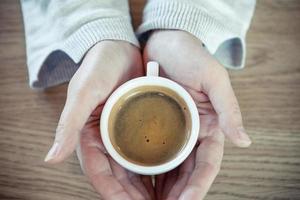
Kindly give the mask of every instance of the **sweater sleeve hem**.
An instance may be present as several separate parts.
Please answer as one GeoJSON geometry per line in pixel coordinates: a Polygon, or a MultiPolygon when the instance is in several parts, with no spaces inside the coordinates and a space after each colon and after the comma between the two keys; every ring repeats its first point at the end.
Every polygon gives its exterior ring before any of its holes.
{"type": "Polygon", "coordinates": [[[45,57],[41,57],[28,61],[28,65],[33,67],[29,67],[29,79],[30,87],[34,89],[42,89],[60,84],[69,81],[77,70],[80,64],[80,62],[88,50],[98,42],[106,40],[117,40],[126,41],[138,47],[139,47],[139,43],[132,28],[130,18],[122,17],[117,17],[113,18],[109,18],[99,19],[88,23],[82,26],[65,40],[56,42],[47,48],[45,57]]]}
{"type": "Polygon", "coordinates": [[[209,52],[222,64],[226,67],[235,69],[244,67],[245,57],[245,43],[244,41],[245,35],[238,24],[228,22],[228,24],[221,23],[218,19],[208,12],[205,8],[187,1],[188,2],[174,0],[174,1],[165,0],[163,1],[158,0],[156,1],[150,1],[147,5],[144,11],[144,17],[143,22],[136,32],[141,39],[148,32],[152,30],[163,29],[169,29],[182,30],[188,32],[201,40],[209,52]]]}

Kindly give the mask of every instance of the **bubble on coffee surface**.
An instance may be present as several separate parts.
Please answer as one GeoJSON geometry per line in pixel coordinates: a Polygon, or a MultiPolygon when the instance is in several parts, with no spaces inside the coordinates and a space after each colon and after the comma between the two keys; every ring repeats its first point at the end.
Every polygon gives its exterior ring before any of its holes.
{"type": "Polygon", "coordinates": [[[150,142],[150,141],[147,136],[146,134],[145,136],[145,140],[147,143],[150,142]]]}

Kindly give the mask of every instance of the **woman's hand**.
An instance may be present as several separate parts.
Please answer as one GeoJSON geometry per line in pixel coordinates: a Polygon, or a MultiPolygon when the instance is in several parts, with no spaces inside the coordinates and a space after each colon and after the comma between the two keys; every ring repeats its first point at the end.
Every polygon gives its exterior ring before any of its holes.
{"type": "Polygon", "coordinates": [[[144,176],[136,174],[127,170],[122,167],[111,158],[106,151],[101,139],[99,129],[100,117],[103,105],[100,105],[93,111],[81,132],[80,140],[80,144],[77,149],[77,153],[81,166],[81,167],[95,189],[97,193],[99,193],[102,198],[106,200],[150,200],[155,198],[154,188],[153,188],[151,176],[144,176]]]}
{"type": "Polygon", "coordinates": [[[124,82],[135,77],[141,76],[143,72],[141,57],[139,49],[126,42],[118,41],[103,41],[93,46],[86,55],[81,65],[69,83],[68,90],[67,99],[57,127],[55,139],[53,146],[44,160],[49,163],[57,163],[62,161],[70,155],[78,144],[77,152],[83,170],[98,193],[106,199],[151,199],[150,193],[154,195],[151,179],[150,177],[143,177],[129,172],[112,160],[105,152],[101,139],[99,129],[99,120],[104,103],[112,91],[124,82]]]}
{"type": "Polygon", "coordinates": [[[84,58],[81,65],[70,81],[68,88],[67,97],[65,105],[59,120],[56,132],[55,140],[53,145],[45,159],[46,162],[51,163],[57,163],[64,160],[66,158],[74,151],[78,141],[80,133],[94,109],[99,105],[103,105],[110,94],[117,86],[130,79],[139,76],[143,74],[140,52],[137,48],[126,42],[118,41],[102,41],[90,49],[84,58]]]}
{"type": "Polygon", "coordinates": [[[185,31],[168,30],[170,31],[155,31],[150,37],[145,47],[143,55],[145,63],[152,60],[159,62],[161,75],[169,78],[181,84],[192,96],[198,108],[201,123],[200,127],[199,144],[184,163],[170,172],[157,176],[155,187],[157,199],[166,199],[195,200],[203,199],[220,169],[223,154],[224,140],[224,135],[237,146],[242,147],[247,147],[252,144],[243,127],[241,114],[237,100],[232,89],[227,71],[202,47],[202,42],[185,31]]]}

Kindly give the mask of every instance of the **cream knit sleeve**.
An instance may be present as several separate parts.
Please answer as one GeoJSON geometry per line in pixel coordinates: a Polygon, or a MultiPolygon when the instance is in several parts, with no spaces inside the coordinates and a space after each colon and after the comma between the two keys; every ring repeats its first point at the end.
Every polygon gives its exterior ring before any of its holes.
{"type": "Polygon", "coordinates": [[[29,74],[29,78],[30,86],[34,88],[43,88],[53,86],[69,80],[73,75],[77,69],[84,55],[93,45],[102,40],[120,40],[127,41],[139,47],[139,45],[132,28],[128,4],[127,0],[99,0],[95,1],[75,0],[67,0],[63,1],[57,0],[21,0],[26,41],[27,62],[29,74]]]}
{"type": "Polygon", "coordinates": [[[245,45],[245,38],[255,7],[255,0],[148,0],[147,4],[144,10],[143,21],[137,32],[138,32],[139,37],[145,37],[150,30],[161,29],[177,29],[186,31],[192,34],[201,40],[209,52],[222,64],[226,67],[235,69],[244,67],[246,50],[245,45]]]}

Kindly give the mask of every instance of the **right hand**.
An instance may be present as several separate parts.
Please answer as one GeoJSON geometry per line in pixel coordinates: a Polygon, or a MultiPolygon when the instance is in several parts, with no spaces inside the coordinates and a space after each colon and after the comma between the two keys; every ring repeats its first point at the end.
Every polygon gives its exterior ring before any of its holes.
{"type": "Polygon", "coordinates": [[[161,75],[166,77],[182,85],[192,96],[197,106],[201,125],[197,148],[189,156],[182,164],[170,172],[156,176],[155,188],[157,198],[163,200],[167,199],[192,200],[198,200],[203,199],[209,189],[220,169],[223,154],[224,142],[224,135],[236,145],[240,147],[248,147],[251,143],[250,139],[243,128],[242,118],[238,102],[233,91],[227,71],[207,51],[202,45],[201,41],[189,33],[177,30],[159,30],[152,33],[145,47],[143,56],[145,62],[153,60],[159,62],[161,75]]]}

